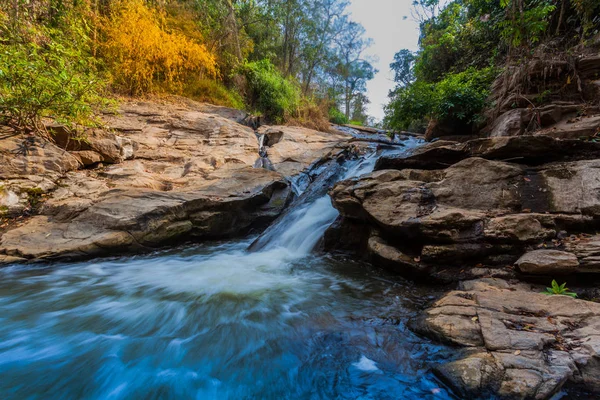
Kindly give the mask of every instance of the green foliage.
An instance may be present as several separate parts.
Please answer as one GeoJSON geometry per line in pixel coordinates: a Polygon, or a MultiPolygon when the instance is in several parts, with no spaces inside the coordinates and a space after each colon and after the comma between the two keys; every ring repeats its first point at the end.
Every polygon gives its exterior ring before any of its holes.
{"type": "Polygon", "coordinates": [[[224,86],[221,82],[210,79],[198,79],[196,80],[191,80],[184,85],[184,95],[198,101],[239,109],[244,109],[245,107],[244,100],[240,94],[224,86]]]}
{"type": "Polygon", "coordinates": [[[72,40],[69,34],[73,33],[63,28],[32,28],[25,30],[15,30],[0,24],[0,36],[9,39],[0,46],[0,116],[5,122],[18,127],[40,132],[42,118],[51,117],[62,123],[79,124],[92,124],[94,108],[104,102],[100,94],[104,84],[95,72],[95,64],[87,52],[87,48],[80,43],[85,43],[86,31],[79,26],[71,24],[70,28],[80,28],[73,32],[78,36],[79,42],[72,40]]]}
{"type": "Polygon", "coordinates": [[[541,292],[544,294],[549,295],[564,295],[569,296],[574,298],[578,297],[576,293],[570,291],[570,289],[566,288],[566,282],[561,285],[560,285],[555,281],[557,280],[553,280],[551,284],[552,287],[547,287],[545,291],[541,292]]]}
{"type": "Polygon", "coordinates": [[[329,121],[332,123],[340,125],[347,124],[348,124],[349,121],[345,114],[340,111],[340,110],[334,107],[333,107],[329,109],[329,121]]]}
{"type": "Polygon", "coordinates": [[[258,61],[245,63],[240,72],[246,77],[247,81],[248,99],[250,107],[258,111],[268,119],[280,123],[284,121],[285,117],[293,114],[299,105],[300,101],[300,90],[294,83],[282,75],[268,59],[258,61]]]}
{"type": "Polygon", "coordinates": [[[392,95],[391,102],[385,108],[386,115],[384,121],[384,126],[393,129],[410,130],[419,132],[423,131],[426,125],[425,119],[431,116],[431,112],[434,107],[433,101],[434,97],[434,85],[421,81],[417,81],[406,87],[398,88],[392,95]]]}
{"type": "Polygon", "coordinates": [[[392,100],[386,107],[385,126],[394,129],[405,129],[422,131],[426,124],[426,119],[435,119],[441,121],[457,121],[467,124],[475,122],[484,106],[489,93],[489,87],[495,76],[494,68],[486,68],[479,70],[472,68],[460,73],[450,74],[437,83],[426,83],[422,81],[417,81],[408,86],[399,88],[392,94],[392,100]]]}
{"type": "Polygon", "coordinates": [[[499,23],[499,27],[502,29],[501,36],[508,44],[514,47],[527,46],[537,43],[546,31],[549,24],[549,15],[557,8],[547,0],[537,0],[529,1],[529,9],[519,11],[516,7],[520,6],[514,3],[521,1],[522,8],[522,0],[501,0],[500,5],[505,8],[511,17],[499,23]]]}
{"type": "Polygon", "coordinates": [[[495,76],[495,72],[493,68],[486,68],[481,70],[469,69],[463,72],[455,74],[450,74],[441,81],[435,85],[433,103],[433,117],[439,120],[457,120],[463,122],[470,123],[474,122],[485,105],[485,101],[489,94],[489,88],[495,76]]]}

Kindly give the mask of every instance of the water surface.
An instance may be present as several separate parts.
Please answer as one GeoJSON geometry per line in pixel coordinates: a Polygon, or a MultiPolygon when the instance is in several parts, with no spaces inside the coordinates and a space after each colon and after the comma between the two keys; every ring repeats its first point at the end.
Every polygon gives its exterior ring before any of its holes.
{"type": "Polygon", "coordinates": [[[229,399],[347,398],[353,399],[448,398],[447,394],[428,372],[428,364],[445,355],[442,348],[412,334],[405,326],[406,320],[437,293],[430,288],[421,288],[356,262],[317,255],[300,256],[283,248],[254,253],[246,252],[249,240],[182,248],[152,255],[40,267],[15,266],[0,270],[0,398],[229,399]]]}

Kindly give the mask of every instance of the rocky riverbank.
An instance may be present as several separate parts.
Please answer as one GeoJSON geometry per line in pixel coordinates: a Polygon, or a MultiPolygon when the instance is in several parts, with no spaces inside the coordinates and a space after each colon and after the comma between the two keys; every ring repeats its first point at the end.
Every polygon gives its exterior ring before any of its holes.
{"type": "Polygon", "coordinates": [[[430,282],[456,282],[458,288],[431,305],[420,318],[411,322],[413,330],[428,337],[460,348],[453,359],[434,367],[438,376],[465,398],[509,398],[546,399],[557,393],[565,384],[580,385],[590,392],[600,392],[600,345],[598,333],[600,314],[595,285],[600,271],[600,148],[596,138],[600,123],[596,122],[594,128],[579,133],[582,137],[575,139],[558,129],[525,135],[478,138],[460,142],[440,140],[424,145],[405,157],[381,157],[373,174],[340,182],[329,192],[340,216],[326,233],[326,247],[334,251],[351,251],[370,260],[373,264],[406,276],[430,282]],[[549,296],[541,293],[552,279],[579,284],[575,291],[591,302],[560,295],[549,296]]]}
{"type": "MultiPolygon", "coordinates": [[[[407,155],[380,157],[373,173],[337,183],[329,193],[340,215],[324,236],[325,250],[350,252],[396,274],[431,282],[453,283],[458,287],[438,300],[409,324],[415,332],[461,349],[449,361],[433,366],[437,376],[464,397],[549,398],[567,383],[581,385],[588,391],[600,391],[600,344],[596,332],[600,326],[600,305],[593,301],[541,294],[543,281],[595,282],[600,269],[600,150],[595,131],[575,140],[555,130],[541,134],[478,138],[460,142],[439,140],[423,145],[407,155]]],[[[76,139],[62,126],[48,125],[53,141],[3,128],[0,143],[2,220],[0,246],[0,263],[82,258],[146,251],[174,243],[231,237],[262,229],[279,216],[294,197],[291,177],[307,176],[294,182],[311,182],[311,168],[351,154],[367,140],[393,147],[399,143],[378,133],[371,139],[342,132],[325,133],[297,127],[275,126],[247,127],[248,117],[243,112],[196,103],[170,104],[125,102],[117,113],[103,116],[106,128],[88,131],[84,140],[76,139]],[[267,155],[268,162],[256,163],[267,155]]],[[[598,297],[595,288],[574,287],[587,299],[598,297]]],[[[319,177],[329,187],[329,175],[319,177]]]]}
{"type": "Polygon", "coordinates": [[[293,195],[287,178],[304,170],[317,160],[337,156],[344,151],[344,144],[351,136],[289,127],[261,127],[259,132],[270,136],[268,153],[275,171],[252,167],[258,157],[258,140],[254,130],[243,124],[247,114],[239,111],[192,102],[177,104],[145,102],[125,102],[118,113],[102,117],[107,128],[88,131],[84,140],[76,140],[61,126],[48,125],[53,141],[3,128],[0,143],[0,201],[3,215],[0,260],[4,262],[111,255],[132,251],[143,251],[181,240],[194,240],[230,237],[263,228],[282,211],[293,195]]]}

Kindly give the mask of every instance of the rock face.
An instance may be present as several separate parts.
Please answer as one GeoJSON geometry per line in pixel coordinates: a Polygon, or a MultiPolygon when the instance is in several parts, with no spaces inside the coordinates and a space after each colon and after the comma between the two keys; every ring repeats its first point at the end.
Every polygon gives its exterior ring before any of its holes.
{"type": "Polygon", "coordinates": [[[6,216],[26,214],[32,216],[15,220],[5,217],[0,239],[0,264],[23,259],[51,259],[67,257],[83,257],[141,250],[183,240],[197,240],[227,237],[262,227],[278,216],[289,201],[291,192],[287,179],[321,158],[336,157],[344,148],[337,146],[350,137],[291,127],[262,128],[268,131],[276,131],[279,137],[269,150],[275,171],[252,168],[259,152],[257,137],[252,129],[238,123],[245,118],[238,112],[188,101],[184,104],[124,103],[119,113],[103,117],[110,130],[90,130],[85,141],[72,140],[63,126],[48,126],[56,141],[52,144],[38,137],[19,134],[6,128],[0,141],[0,211],[6,216]]]}
{"type": "Polygon", "coordinates": [[[593,393],[600,390],[600,304],[558,295],[552,296],[545,295],[527,285],[519,283],[512,284],[496,278],[462,282],[459,290],[450,292],[438,301],[419,318],[411,322],[412,329],[429,337],[462,347],[455,360],[434,367],[436,374],[464,398],[489,398],[492,394],[502,398],[546,399],[557,393],[567,381],[582,385],[593,393]]]}
{"type": "Polygon", "coordinates": [[[465,279],[471,273],[498,276],[500,266],[504,275],[511,276],[518,272],[543,275],[596,272],[600,265],[595,242],[576,241],[570,244],[569,235],[596,229],[600,215],[600,159],[581,159],[598,157],[598,143],[530,136],[477,139],[464,143],[434,142],[405,157],[382,157],[376,167],[377,171],[364,177],[338,183],[330,193],[334,205],[340,212],[342,219],[336,224],[336,228],[361,225],[361,244],[355,249],[368,249],[367,254],[373,262],[409,275],[417,274],[447,280],[465,279]],[[516,270],[511,267],[523,254],[536,248],[561,250],[561,253],[533,253],[521,260],[516,270]],[[398,253],[393,257],[391,248],[413,260],[409,265],[398,253]]]}

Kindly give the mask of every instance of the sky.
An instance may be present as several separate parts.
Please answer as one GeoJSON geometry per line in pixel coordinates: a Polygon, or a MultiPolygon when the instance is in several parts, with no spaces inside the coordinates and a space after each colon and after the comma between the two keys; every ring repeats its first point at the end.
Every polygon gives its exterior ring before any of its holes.
{"type": "Polygon", "coordinates": [[[413,0],[351,0],[349,9],[353,20],[362,24],[366,30],[366,36],[373,39],[374,43],[365,53],[366,55],[375,56],[379,59],[374,65],[379,72],[367,85],[368,92],[367,94],[371,102],[368,108],[368,114],[374,117],[379,121],[383,118],[383,105],[388,102],[387,94],[394,86],[392,73],[389,67],[396,52],[405,48],[413,51],[417,50],[419,32],[417,23],[412,19],[410,11],[413,0]]]}

